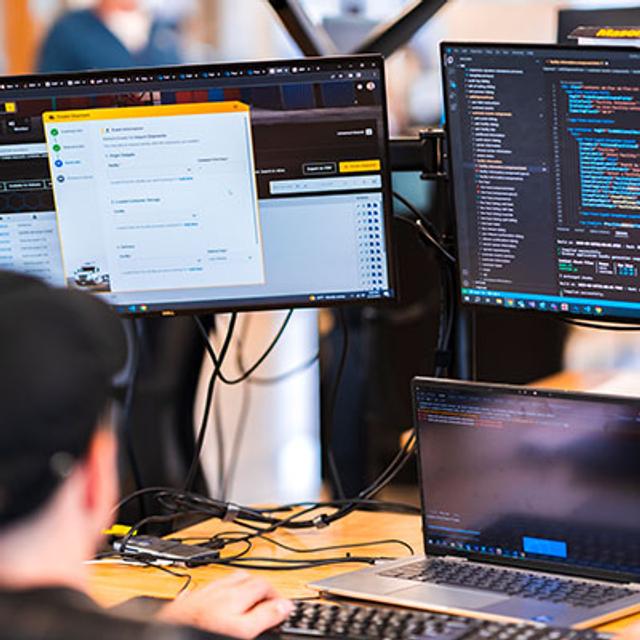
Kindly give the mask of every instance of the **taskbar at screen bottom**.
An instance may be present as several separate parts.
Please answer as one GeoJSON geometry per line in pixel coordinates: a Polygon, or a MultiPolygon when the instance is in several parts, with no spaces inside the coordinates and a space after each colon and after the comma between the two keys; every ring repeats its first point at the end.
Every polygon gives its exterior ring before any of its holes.
{"type": "Polygon", "coordinates": [[[585,320],[592,320],[640,322],[640,296],[637,302],[632,302],[564,296],[558,296],[502,291],[462,288],[461,292],[462,302],[465,304],[554,313],[569,316],[578,316],[585,320]]]}
{"type": "MultiPolygon", "coordinates": [[[[116,312],[123,315],[164,315],[168,316],[192,313],[265,310],[273,309],[333,306],[343,304],[366,304],[381,301],[392,301],[395,297],[395,292],[391,289],[351,292],[343,292],[312,294],[301,296],[262,297],[238,299],[211,299],[175,302],[111,304],[116,312]]],[[[106,302],[110,301],[105,297],[106,302]]]]}

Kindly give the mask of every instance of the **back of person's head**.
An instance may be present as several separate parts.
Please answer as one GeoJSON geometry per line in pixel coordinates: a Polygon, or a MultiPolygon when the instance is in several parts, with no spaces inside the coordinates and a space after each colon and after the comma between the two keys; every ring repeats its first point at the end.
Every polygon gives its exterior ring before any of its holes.
{"type": "Polygon", "coordinates": [[[49,287],[38,280],[13,273],[0,272],[0,530],[34,514],[43,507],[75,465],[85,456],[111,397],[113,376],[123,367],[126,357],[126,340],[118,317],[104,304],[88,294],[49,287]]]}

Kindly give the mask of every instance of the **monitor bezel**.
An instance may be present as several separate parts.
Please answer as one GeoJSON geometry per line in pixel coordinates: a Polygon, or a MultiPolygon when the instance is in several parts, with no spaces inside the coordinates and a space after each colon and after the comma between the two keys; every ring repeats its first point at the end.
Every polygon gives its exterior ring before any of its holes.
{"type": "Polygon", "coordinates": [[[609,403],[623,403],[636,405],[640,414],[640,397],[618,396],[594,393],[495,383],[488,383],[417,376],[412,379],[411,386],[413,413],[413,423],[417,441],[417,468],[421,507],[421,518],[423,542],[426,555],[441,556],[453,556],[475,561],[518,568],[552,572],[558,574],[626,582],[640,583],[640,574],[586,567],[579,565],[541,560],[523,559],[515,560],[511,558],[484,554],[448,547],[444,549],[440,546],[428,543],[427,502],[421,463],[421,430],[417,412],[418,408],[416,396],[419,389],[427,388],[447,391],[451,389],[474,392],[482,391],[491,394],[497,393],[518,396],[565,399],[570,400],[609,403]]]}
{"type": "Polygon", "coordinates": [[[640,48],[629,46],[613,46],[599,45],[580,47],[569,44],[545,43],[529,43],[450,41],[441,41],[439,46],[441,78],[445,118],[443,127],[445,132],[447,147],[446,161],[449,178],[448,182],[449,196],[452,208],[457,263],[455,271],[457,303],[463,308],[471,310],[486,309],[513,313],[518,317],[526,316],[554,318],[560,321],[580,321],[597,327],[601,325],[615,330],[615,325],[627,326],[640,324],[640,298],[639,296],[637,317],[621,316],[609,312],[605,315],[573,313],[569,311],[552,311],[529,308],[511,307],[464,300],[462,293],[460,254],[460,239],[458,227],[458,211],[454,186],[456,178],[451,157],[451,144],[449,122],[450,110],[444,62],[445,48],[450,47],[467,47],[536,50],[548,49],[573,53],[581,51],[635,53],[640,57],[640,48]]]}
{"type": "MultiPolygon", "coordinates": [[[[95,296],[108,304],[122,317],[167,317],[213,313],[243,312],[276,310],[387,305],[397,303],[399,298],[398,285],[399,280],[395,246],[394,212],[393,207],[389,139],[388,106],[386,87],[385,60],[381,54],[357,54],[299,58],[248,60],[214,63],[172,65],[153,67],[133,67],[0,76],[0,84],[10,84],[51,80],[86,79],[93,77],[115,77],[134,74],[140,75],[182,73],[198,73],[212,71],[253,69],[274,66],[291,66],[313,64],[346,64],[364,62],[375,63],[380,74],[382,102],[382,117],[383,125],[381,134],[383,147],[382,194],[386,247],[389,296],[320,300],[306,300],[286,301],[284,296],[272,296],[268,298],[240,298],[216,301],[196,300],[187,306],[176,303],[161,304],[164,308],[133,312],[124,308],[129,305],[117,305],[99,296],[95,296]]],[[[0,90],[0,96],[11,89],[0,90]]],[[[136,306],[144,305],[144,302],[137,302],[136,306]]]]}

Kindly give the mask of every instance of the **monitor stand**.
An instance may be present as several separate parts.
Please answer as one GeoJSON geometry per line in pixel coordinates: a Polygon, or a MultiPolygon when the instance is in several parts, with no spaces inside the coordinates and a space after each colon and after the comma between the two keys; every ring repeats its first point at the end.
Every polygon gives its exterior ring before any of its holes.
{"type": "MultiPolygon", "coordinates": [[[[212,409],[201,461],[210,496],[222,497],[219,474],[217,438],[213,420],[218,418],[222,427],[225,455],[225,476],[235,463],[232,481],[227,483],[225,498],[244,504],[259,503],[281,503],[319,498],[321,487],[320,391],[319,365],[317,361],[302,371],[275,384],[255,384],[244,382],[232,387],[216,382],[215,405],[212,409]],[[244,432],[237,457],[233,453],[233,442],[244,410],[244,432]]],[[[270,379],[298,368],[302,364],[310,362],[318,351],[318,311],[311,309],[295,310],[277,346],[254,375],[257,380],[270,379]]],[[[282,325],[287,311],[240,313],[233,339],[223,369],[225,376],[235,378],[241,373],[237,366],[238,335],[241,339],[242,359],[247,367],[256,361],[273,339],[282,325]]],[[[205,354],[195,401],[195,426],[199,428],[208,383],[212,370],[211,359],[205,354]]],[[[217,345],[225,334],[228,316],[217,315],[216,319],[220,328],[217,337],[211,335],[217,345]]]]}

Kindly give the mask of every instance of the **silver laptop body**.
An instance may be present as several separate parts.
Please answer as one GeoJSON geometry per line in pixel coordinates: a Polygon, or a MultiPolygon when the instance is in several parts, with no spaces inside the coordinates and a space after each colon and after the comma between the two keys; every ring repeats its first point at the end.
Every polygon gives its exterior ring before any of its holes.
{"type": "Polygon", "coordinates": [[[640,611],[640,400],[423,378],[413,380],[414,422],[417,433],[425,556],[395,561],[311,583],[312,587],[324,593],[408,607],[501,620],[523,620],[552,625],[585,628],[640,611]]]}

